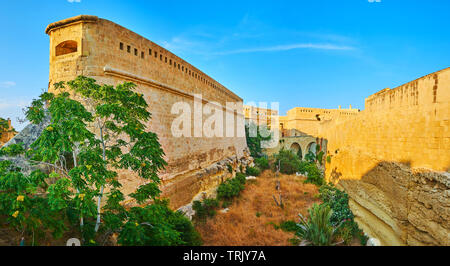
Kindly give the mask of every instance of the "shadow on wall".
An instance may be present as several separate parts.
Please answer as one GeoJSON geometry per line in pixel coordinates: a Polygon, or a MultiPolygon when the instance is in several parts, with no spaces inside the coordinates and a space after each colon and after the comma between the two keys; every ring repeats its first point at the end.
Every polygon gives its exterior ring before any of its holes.
{"type": "Polygon", "coordinates": [[[367,234],[380,240],[383,245],[450,245],[450,173],[441,173],[423,169],[411,169],[409,162],[399,163],[395,162],[381,161],[374,167],[364,174],[361,179],[345,179],[345,172],[340,172],[338,167],[334,167],[329,173],[329,181],[336,183],[348,193],[350,198],[350,205],[357,221],[367,234]]]}

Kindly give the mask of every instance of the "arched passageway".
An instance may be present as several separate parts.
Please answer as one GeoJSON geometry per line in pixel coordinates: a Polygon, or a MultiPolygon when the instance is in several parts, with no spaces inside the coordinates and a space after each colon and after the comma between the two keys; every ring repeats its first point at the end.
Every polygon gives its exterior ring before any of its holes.
{"type": "Polygon", "coordinates": [[[317,144],[314,142],[313,142],[309,144],[307,150],[308,153],[311,152],[315,155],[317,154],[317,144]]]}
{"type": "Polygon", "coordinates": [[[303,159],[302,149],[301,148],[300,144],[297,143],[293,143],[290,148],[291,150],[299,156],[299,158],[303,159]]]}

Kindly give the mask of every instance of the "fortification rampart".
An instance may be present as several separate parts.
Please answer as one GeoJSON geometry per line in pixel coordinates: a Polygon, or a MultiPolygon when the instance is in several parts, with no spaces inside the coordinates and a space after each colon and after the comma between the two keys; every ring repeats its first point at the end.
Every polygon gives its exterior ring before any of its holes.
{"type": "Polygon", "coordinates": [[[8,126],[9,127],[4,129],[0,128],[0,147],[1,147],[14,137],[17,133],[13,128],[11,124],[11,120],[8,118],[7,120],[8,126]]]}
{"type": "Polygon", "coordinates": [[[351,107],[348,109],[327,109],[313,108],[297,107],[288,111],[286,116],[280,119],[280,123],[282,128],[286,130],[295,129],[310,135],[315,136],[319,136],[319,129],[324,121],[331,121],[339,118],[341,119],[350,118],[355,116],[359,113],[359,109],[352,109],[351,107]]]}
{"type": "Polygon", "coordinates": [[[423,77],[393,89],[386,89],[366,98],[366,109],[353,118],[345,119],[337,119],[321,124],[319,136],[328,139],[328,154],[332,156],[331,163],[327,163],[326,177],[330,180],[336,182],[347,191],[352,199],[352,207],[364,229],[381,240],[384,245],[450,245],[450,199],[449,195],[450,183],[450,102],[450,68],[423,77]]]}
{"type": "Polygon", "coordinates": [[[329,123],[323,123],[320,128],[319,136],[328,139],[330,151],[341,150],[346,147],[356,148],[376,158],[381,158],[387,161],[395,161],[409,164],[412,168],[426,168],[437,171],[449,171],[450,164],[450,68],[426,76],[391,90],[387,89],[366,98],[366,109],[351,119],[342,119],[338,118],[329,123]]]}
{"type": "MultiPolygon", "coordinates": [[[[138,91],[143,94],[150,107],[152,118],[148,125],[149,130],[157,133],[169,164],[166,170],[160,175],[163,180],[163,190],[166,196],[170,197],[172,206],[178,207],[189,202],[196,194],[212,185],[217,184],[227,171],[222,171],[206,174],[201,170],[227,158],[235,158],[234,166],[240,164],[241,158],[245,157],[246,143],[244,132],[237,132],[240,128],[234,127],[235,137],[174,137],[171,130],[172,123],[178,115],[170,113],[172,106],[178,102],[188,103],[194,113],[194,94],[201,94],[203,106],[208,103],[225,106],[226,102],[242,103],[242,99],[226,88],[190,64],[158,45],[127,29],[110,21],[93,16],[79,16],[51,24],[47,27],[46,32],[50,37],[50,67],[49,90],[53,89],[51,84],[61,81],[71,80],[80,75],[91,77],[103,84],[116,84],[131,80],[138,85],[138,91]]],[[[131,173],[120,173],[125,184],[124,189],[126,193],[130,192],[143,182],[131,173]]],[[[224,122],[226,113],[231,113],[235,121],[243,121],[243,111],[224,108],[224,122]]],[[[193,115],[190,125],[194,125],[193,115]]]]}

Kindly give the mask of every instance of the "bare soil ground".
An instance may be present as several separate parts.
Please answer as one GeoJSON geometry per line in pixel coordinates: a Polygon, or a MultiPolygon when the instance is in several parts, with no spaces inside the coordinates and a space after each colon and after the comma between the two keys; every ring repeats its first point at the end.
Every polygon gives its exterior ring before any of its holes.
{"type": "Polygon", "coordinates": [[[209,219],[205,222],[196,224],[197,229],[201,235],[205,246],[287,246],[292,245],[288,240],[294,237],[293,233],[285,232],[280,229],[276,230],[274,224],[278,225],[284,221],[292,220],[297,222],[299,213],[306,216],[308,208],[314,203],[321,201],[314,196],[318,194],[317,186],[310,184],[304,184],[305,177],[280,174],[277,178],[274,173],[270,171],[265,171],[257,180],[248,182],[245,189],[238,198],[234,200],[228,213],[222,213],[218,212],[214,218],[209,219]],[[284,208],[278,207],[273,198],[274,195],[278,199],[279,191],[276,190],[277,179],[280,181],[284,208]]]}

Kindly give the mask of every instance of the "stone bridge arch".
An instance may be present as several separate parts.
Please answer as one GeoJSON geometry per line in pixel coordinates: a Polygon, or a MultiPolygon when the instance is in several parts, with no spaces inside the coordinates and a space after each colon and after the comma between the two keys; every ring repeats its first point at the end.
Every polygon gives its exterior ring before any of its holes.
{"type": "Polygon", "coordinates": [[[290,146],[290,150],[291,150],[298,155],[299,155],[300,158],[303,158],[303,152],[301,147],[299,143],[295,142],[290,146]]]}
{"type": "MultiPolygon", "coordinates": [[[[296,151],[301,150],[301,155],[302,159],[304,159],[309,150],[312,144],[317,145],[316,137],[315,139],[314,137],[307,135],[303,135],[305,136],[300,136],[288,137],[280,138],[279,144],[277,147],[265,150],[266,154],[270,156],[271,155],[278,153],[282,148],[286,149],[290,149],[296,151]]],[[[314,152],[315,150],[315,145],[314,147],[314,152]]]]}
{"type": "Polygon", "coordinates": [[[310,152],[311,152],[316,155],[317,153],[317,149],[316,151],[317,144],[316,140],[314,140],[307,144],[306,148],[305,149],[306,154],[305,155],[309,153],[310,152]]]}

